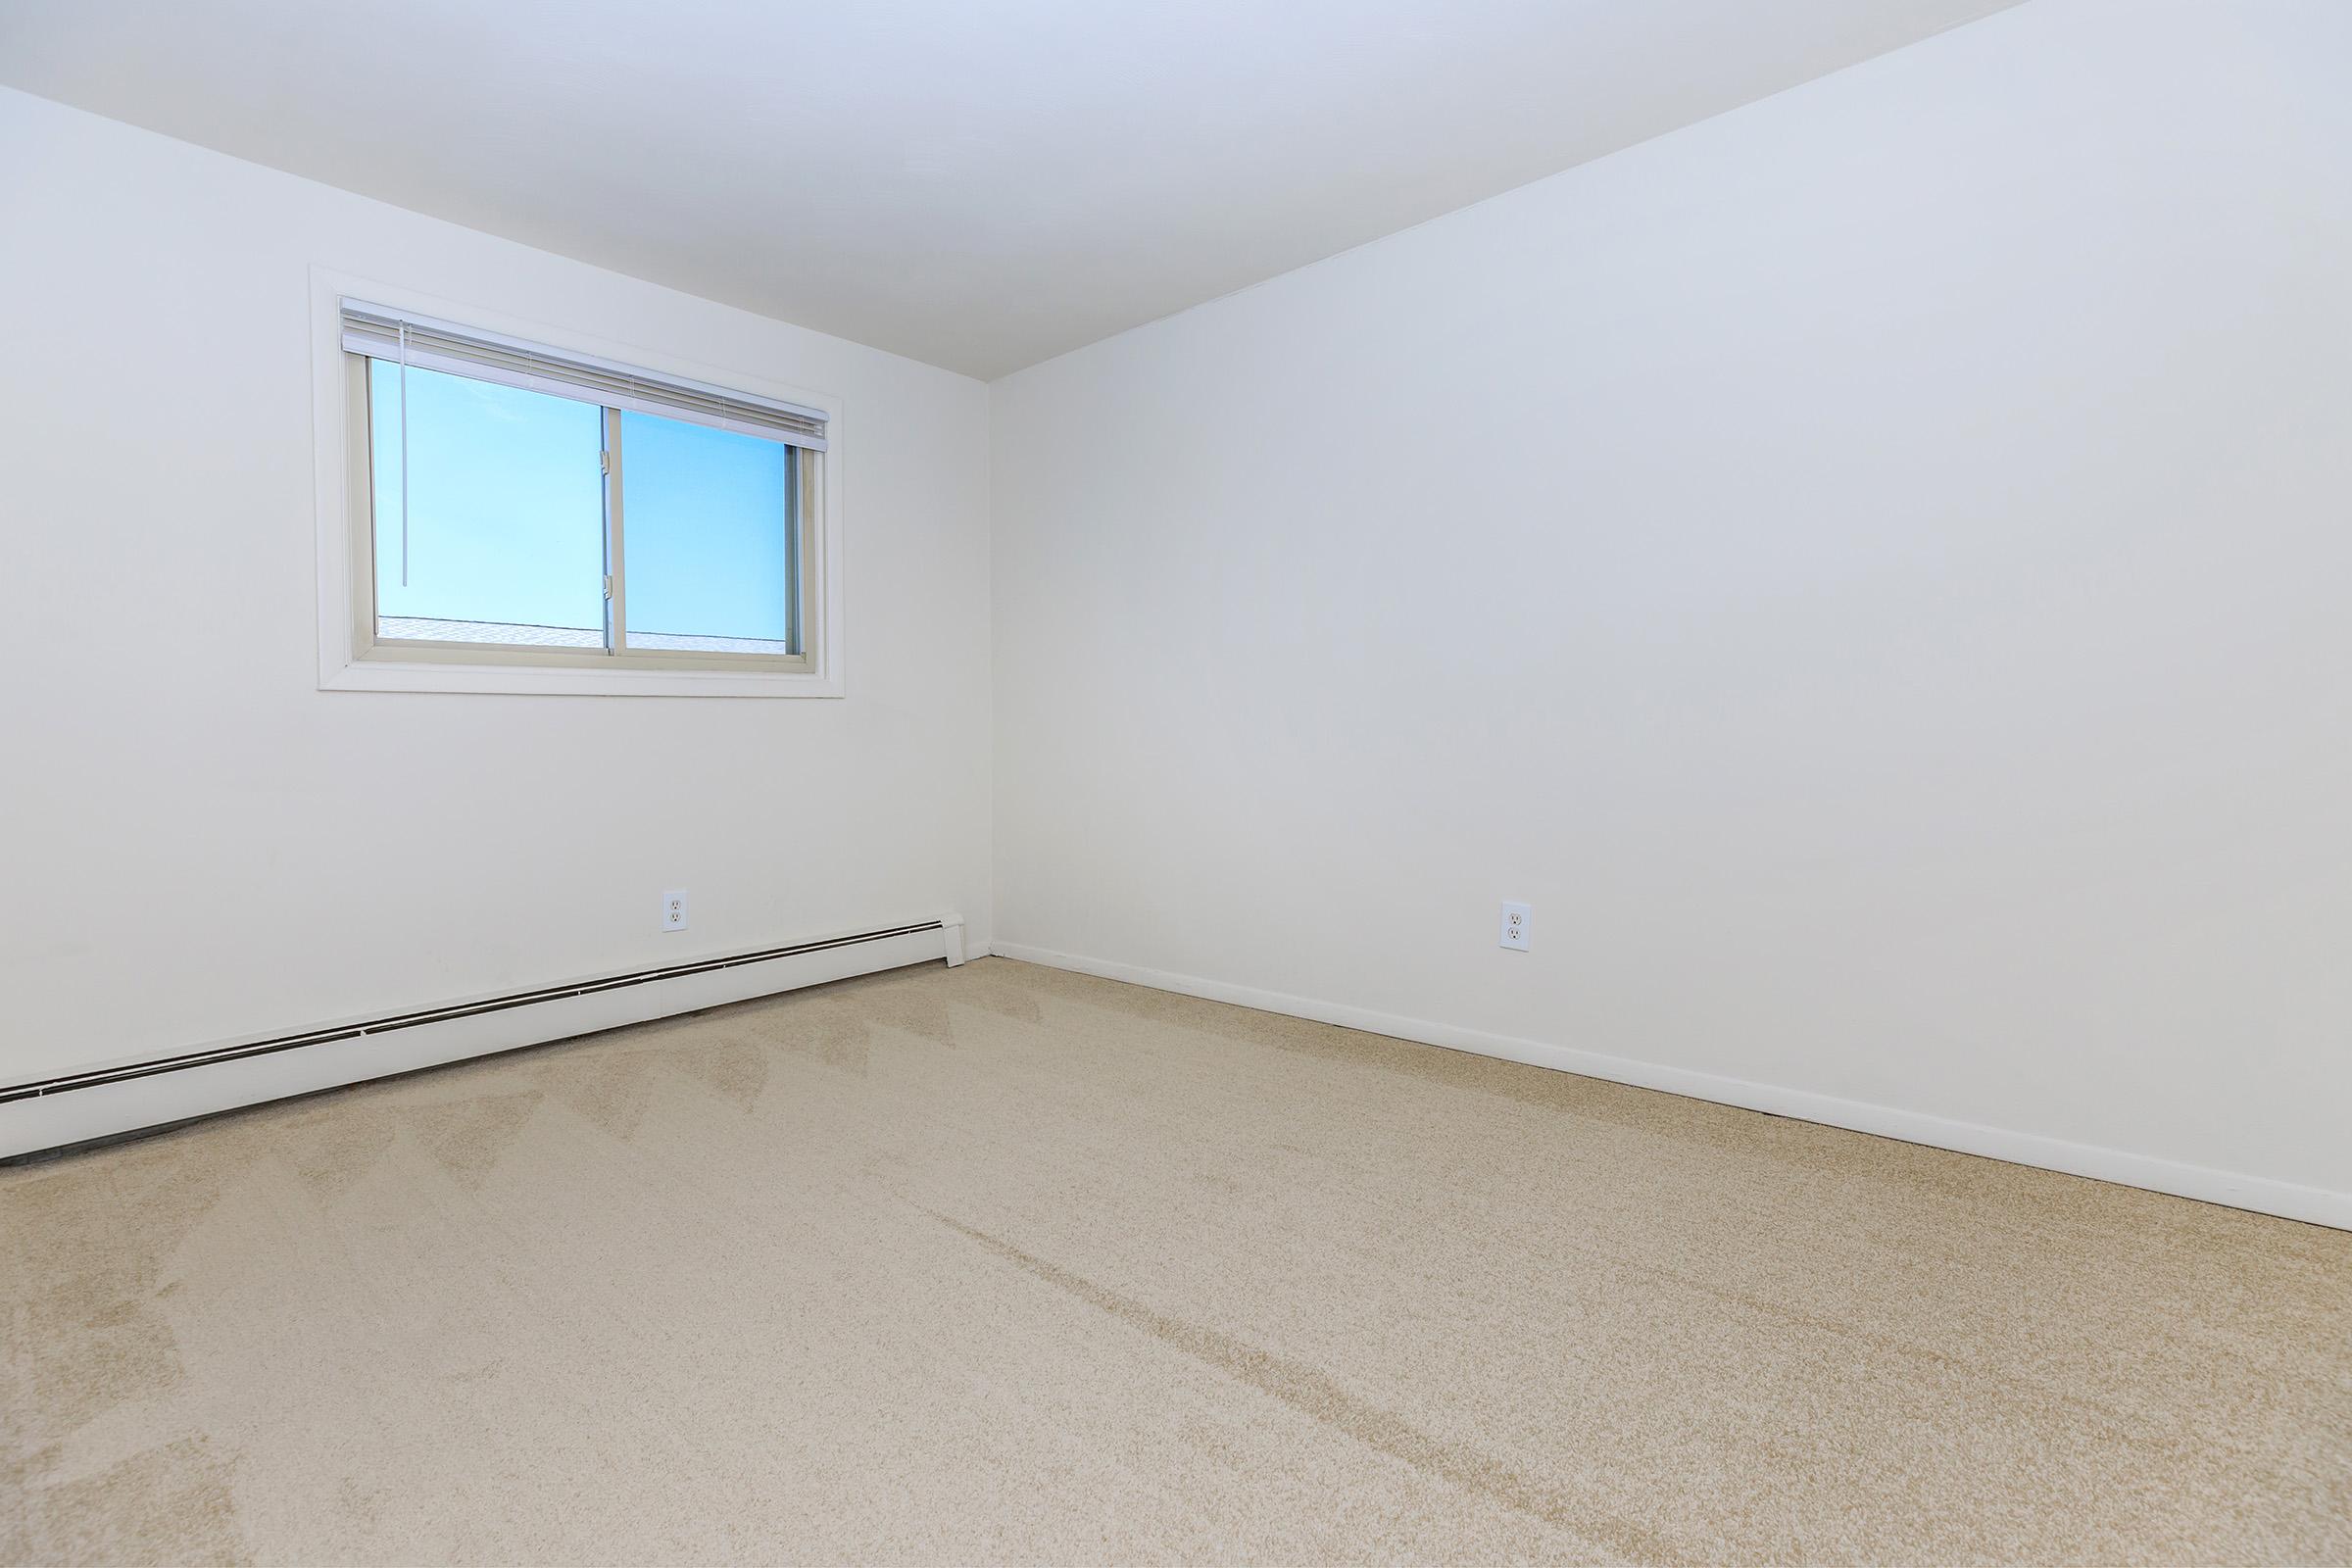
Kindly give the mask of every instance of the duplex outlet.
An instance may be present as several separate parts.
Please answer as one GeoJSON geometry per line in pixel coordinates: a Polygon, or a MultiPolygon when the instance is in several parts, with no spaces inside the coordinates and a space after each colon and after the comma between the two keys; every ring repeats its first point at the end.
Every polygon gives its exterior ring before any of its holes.
{"type": "Polygon", "coordinates": [[[1499,945],[1505,949],[1524,952],[1530,950],[1531,907],[1527,904],[1505,902],[1500,906],[1499,945]]]}
{"type": "Polygon", "coordinates": [[[662,930],[672,932],[686,930],[688,925],[687,906],[687,894],[685,890],[672,890],[662,894],[661,925],[662,930]]]}

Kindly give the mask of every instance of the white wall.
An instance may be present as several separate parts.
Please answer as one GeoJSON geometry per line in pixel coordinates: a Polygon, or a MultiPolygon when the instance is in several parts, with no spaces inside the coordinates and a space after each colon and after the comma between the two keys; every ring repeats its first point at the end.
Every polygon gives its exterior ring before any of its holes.
{"type": "Polygon", "coordinates": [[[2352,9],[2329,1],[2035,3],[1010,377],[994,387],[998,947],[1969,1147],[2352,1223],[2352,9]],[[1534,903],[1534,953],[1496,949],[1501,899],[1534,903]]]}
{"type": "Polygon", "coordinates": [[[599,270],[24,96],[0,91],[0,1084],[228,1036],[961,909],[984,944],[990,900],[986,390],[970,379],[599,270]],[[849,697],[841,701],[542,698],[318,692],[308,274],[313,264],[579,332],[839,395],[851,432],[844,482],[849,697]],[[691,891],[693,927],[680,937],[656,930],[657,895],[670,886],[691,891]]]}

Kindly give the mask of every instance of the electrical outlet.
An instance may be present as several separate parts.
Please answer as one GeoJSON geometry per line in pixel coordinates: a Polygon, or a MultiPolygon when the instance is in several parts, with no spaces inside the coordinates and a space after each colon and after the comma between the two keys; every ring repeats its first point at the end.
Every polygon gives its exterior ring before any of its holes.
{"type": "Polygon", "coordinates": [[[684,931],[687,927],[687,894],[685,890],[673,890],[662,894],[662,928],[665,931],[684,931]]]}
{"type": "Polygon", "coordinates": [[[1522,903],[1503,903],[1501,906],[1499,942],[1501,947],[1516,951],[1530,951],[1531,906],[1522,903]]]}

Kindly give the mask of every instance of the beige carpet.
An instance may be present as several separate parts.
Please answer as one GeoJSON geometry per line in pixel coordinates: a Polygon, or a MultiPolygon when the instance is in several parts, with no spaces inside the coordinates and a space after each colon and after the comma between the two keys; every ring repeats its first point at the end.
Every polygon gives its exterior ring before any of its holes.
{"type": "Polygon", "coordinates": [[[246,1113],[96,1153],[0,1171],[0,1562],[1346,1561],[2352,1561],[2352,1236],[992,959],[904,971],[246,1113]]]}

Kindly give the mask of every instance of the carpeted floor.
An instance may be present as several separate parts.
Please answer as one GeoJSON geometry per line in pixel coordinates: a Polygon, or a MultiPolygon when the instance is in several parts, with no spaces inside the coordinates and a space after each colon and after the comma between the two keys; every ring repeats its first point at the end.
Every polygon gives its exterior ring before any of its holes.
{"type": "Polygon", "coordinates": [[[993,959],[907,970],[263,1109],[98,1152],[0,1171],[0,1562],[1335,1561],[1535,1559],[1600,1562],[2352,1562],[2352,1236],[993,959]]]}

